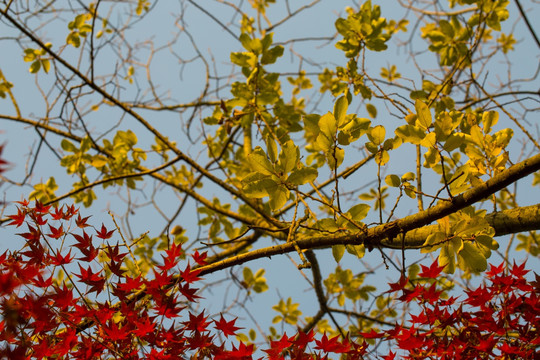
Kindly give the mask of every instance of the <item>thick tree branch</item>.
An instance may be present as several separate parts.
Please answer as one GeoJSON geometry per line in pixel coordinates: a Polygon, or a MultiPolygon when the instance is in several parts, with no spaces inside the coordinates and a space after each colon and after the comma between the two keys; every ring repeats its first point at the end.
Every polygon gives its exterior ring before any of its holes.
{"type": "MultiPolygon", "coordinates": [[[[295,242],[302,249],[309,249],[326,248],[340,244],[344,245],[351,244],[365,244],[366,246],[395,247],[394,238],[401,233],[406,233],[423,227],[439,219],[456,212],[481,200],[491,195],[524,177],[540,169],[540,153],[521,162],[498,174],[483,184],[453,198],[451,202],[444,202],[426,210],[410,216],[360,232],[343,234],[339,233],[329,236],[301,238],[295,242]]],[[[283,244],[256,250],[227,259],[217,263],[207,265],[201,268],[201,275],[212,273],[219,270],[257,259],[295,251],[295,247],[290,243],[283,244]]],[[[405,248],[414,248],[419,245],[415,243],[405,243],[405,248]]],[[[511,230],[513,226],[505,226],[506,231],[511,230]]],[[[540,230],[540,225],[534,228],[540,230]]]]}
{"type": "MultiPolygon", "coordinates": [[[[506,210],[492,213],[486,215],[485,219],[495,231],[495,236],[501,236],[521,232],[536,230],[540,230],[540,204],[506,210]]],[[[439,225],[430,225],[407,232],[404,240],[408,249],[422,246],[428,236],[434,232],[438,231],[439,225]]],[[[401,239],[397,239],[392,243],[385,244],[389,247],[392,247],[394,243],[396,248],[401,248],[401,239]]]]}

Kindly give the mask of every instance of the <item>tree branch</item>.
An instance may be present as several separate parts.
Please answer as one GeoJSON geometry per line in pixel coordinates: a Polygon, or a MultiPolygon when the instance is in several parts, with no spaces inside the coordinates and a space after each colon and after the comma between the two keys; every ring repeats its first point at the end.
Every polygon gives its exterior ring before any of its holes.
{"type": "MultiPolygon", "coordinates": [[[[369,247],[376,246],[392,248],[397,246],[394,239],[399,233],[407,233],[413,230],[421,228],[439,219],[456,212],[481,200],[491,195],[522,178],[540,169],[540,153],[521,162],[498,174],[481,185],[454,197],[451,202],[444,202],[431,208],[395,221],[374,227],[367,230],[354,233],[339,233],[329,236],[302,238],[295,241],[299,248],[306,249],[328,248],[334,245],[353,245],[364,244],[369,247]]],[[[286,243],[256,250],[212,264],[201,267],[201,275],[207,274],[257,259],[296,251],[292,243],[286,243]]],[[[501,228],[501,232],[510,230],[514,227],[507,225],[501,228]]],[[[405,248],[416,248],[418,244],[411,244],[405,243],[405,248]]],[[[496,215],[495,219],[501,219],[500,215],[496,215]]],[[[540,225],[533,228],[540,230],[540,225]]],[[[506,223],[510,225],[509,216],[506,223]]]]}

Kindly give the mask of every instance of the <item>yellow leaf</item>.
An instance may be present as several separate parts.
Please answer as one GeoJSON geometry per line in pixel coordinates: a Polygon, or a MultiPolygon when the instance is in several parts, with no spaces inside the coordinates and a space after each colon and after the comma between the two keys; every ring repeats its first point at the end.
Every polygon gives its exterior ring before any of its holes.
{"type": "Polygon", "coordinates": [[[422,101],[418,99],[417,99],[415,103],[415,110],[416,108],[418,119],[417,117],[416,125],[424,129],[428,129],[431,126],[432,122],[432,118],[430,110],[426,104],[422,101]]]}

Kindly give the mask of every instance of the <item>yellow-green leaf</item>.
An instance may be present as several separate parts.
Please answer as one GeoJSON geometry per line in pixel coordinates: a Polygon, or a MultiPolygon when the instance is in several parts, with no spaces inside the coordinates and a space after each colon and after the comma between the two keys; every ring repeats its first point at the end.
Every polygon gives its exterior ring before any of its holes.
{"type": "Polygon", "coordinates": [[[367,215],[371,207],[369,205],[365,204],[357,204],[350,208],[347,212],[353,221],[360,221],[364,219],[367,215]]]}
{"type": "Polygon", "coordinates": [[[273,174],[274,170],[273,166],[267,158],[261,147],[257,147],[249,154],[247,159],[253,170],[260,173],[265,175],[269,175],[273,174]]]}
{"type": "Polygon", "coordinates": [[[379,125],[374,127],[368,132],[368,136],[371,142],[376,145],[381,145],[384,141],[386,132],[385,128],[381,125],[379,125]]]}
{"type": "Polygon", "coordinates": [[[303,167],[303,168],[295,170],[288,176],[287,182],[291,184],[296,186],[305,184],[313,181],[318,177],[318,172],[315,168],[309,167],[303,167]]]}
{"type": "Polygon", "coordinates": [[[432,118],[430,110],[428,106],[422,101],[418,99],[417,99],[415,103],[415,108],[417,112],[417,118],[416,125],[423,129],[427,129],[431,126],[432,122],[432,118]]]}
{"type": "Polygon", "coordinates": [[[332,253],[334,258],[337,263],[341,260],[345,252],[345,245],[336,245],[332,246],[332,253]]]}
{"type": "Polygon", "coordinates": [[[375,106],[369,103],[367,105],[366,103],[366,108],[370,117],[372,118],[376,118],[377,116],[377,110],[375,106]]]}
{"type": "Polygon", "coordinates": [[[279,159],[282,171],[286,174],[292,171],[296,166],[298,162],[299,156],[299,150],[297,146],[295,146],[293,141],[290,140],[283,144],[282,149],[279,155],[279,159]]]}
{"type": "Polygon", "coordinates": [[[413,144],[418,145],[426,135],[424,130],[419,127],[411,125],[404,125],[399,127],[395,129],[395,134],[406,142],[412,143],[413,144]]]}
{"type": "Polygon", "coordinates": [[[396,175],[392,174],[385,176],[385,183],[390,186],[393,187],[398,187],[401,185],[401,181],[399,177],[396,175]]]}
{"type": "Polygon", "coordinates": [[[484,133],[488,134],[489,133],[490,133],[493,126],[497,124],[499,117],[499,113],[495,111],[487,111],[482,114],[482,121],[484,125],[484,133]]]}
{"type": "Polygon", "coordinates": [[[487,270],[487,260],[479,250],[476,246],[468,242],[465,242],[462,247],[458,254],[458,266],[463,270],[471,270],[475,272],[481,272],[487,270]]]}
{"type": "Polygon", "coordinates": [[[336,120],[337,124],[338,128],[339,127],[344,123],[347,111],[348,106],[348,102],[345,96],[340,96],[342,97],[338,98],[334,105],[334,114],[333,114],[336,120]]]}
{"type": "Polygon", "coordinates": [[[31,65],[29,69],[29,72],[32,73],[36,73],[40,70],[41,66],[41,61],[39,60],[35,60],[31,65]]]}

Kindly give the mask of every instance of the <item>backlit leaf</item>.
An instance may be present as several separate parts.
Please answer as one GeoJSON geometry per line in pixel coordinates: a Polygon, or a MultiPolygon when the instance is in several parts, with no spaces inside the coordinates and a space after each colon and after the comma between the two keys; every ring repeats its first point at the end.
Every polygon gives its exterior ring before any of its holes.
{"type": "Polygon", "coordinates": [[[416,125],[423,129],[427,129],[431,126],[432,122],[432,118],[430,110],[426,104],[422,101],[418,99],[417,99],[415,103],[415,107],[417,114],[417,118],[416,125]]]}
{"type": "Polygon", "coordinates": [[[332,253],[334,258],[337,263],[341,260],[345,252],[345,245],[336,245],[332,246],[332,253]]]}

